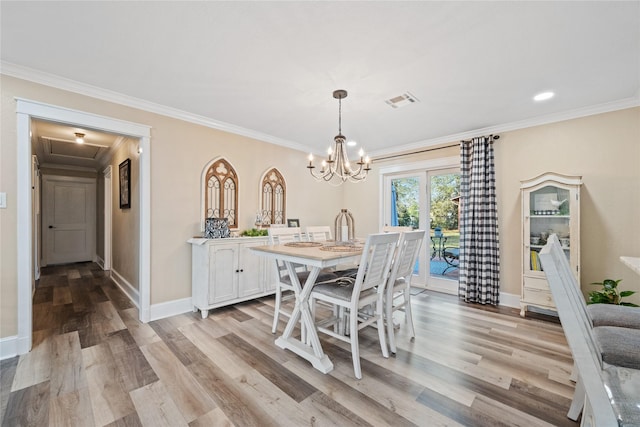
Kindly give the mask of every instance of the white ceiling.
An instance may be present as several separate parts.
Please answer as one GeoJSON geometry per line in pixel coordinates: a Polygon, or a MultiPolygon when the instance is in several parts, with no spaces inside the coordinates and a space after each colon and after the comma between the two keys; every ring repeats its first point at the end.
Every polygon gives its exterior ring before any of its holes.
{"type": "Polygon", "coordinates": [[[331,96],[334,89],[346,89],[350,94],[343,102],[342,133],[360,143],[374,156],[456,140],[466,136],[497,131],[640,104],[640,2],[395,2],[265,2],[58,2],[0,2],[2,72],[72,88],[157,111],[165,111],[188,119],[307,151],[323,153],[338,132],[338,102],[331,96]],[[394,110],[384,101],[408,91],[420,101],[394,110]],[[535,103],[532,95],[549,89],[557,95],[547,102],[535,103]]]}

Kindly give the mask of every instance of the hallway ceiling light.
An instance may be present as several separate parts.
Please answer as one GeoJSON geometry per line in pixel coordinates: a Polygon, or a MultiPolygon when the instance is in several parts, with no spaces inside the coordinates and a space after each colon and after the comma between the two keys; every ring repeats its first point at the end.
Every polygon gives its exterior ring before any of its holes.
{"type": "Polygon", "coordinates": [[[85,134],[81,133],[75,133],[75,139],[76,143],[81,144],[85,143],[84,142],[84,138],[85,134]]]}
{"type": "Polygon", "coordinates": [[[337,90],[333,92],[333,97],[339,100],[339,130],[338,134],[334,139],[334,147],[328,149],[328,155],[327,159],[322,161],[320,173],[314,173],[313,154],[309,154],[309,163],[307,167],[314,178],[319,181],[324,181],[334,185],[339,185],[348,180],[352,182],[357,182],[365,180],[369,171],[371,170],[369,156],[366,157],[362,148],[359,153],[360,158],[357,163],[358,169],[352,169],[347,154],[346,146],[345,142],[346,138],[341,134],[341,100],[347,97],[347,90],[337,90]]]}

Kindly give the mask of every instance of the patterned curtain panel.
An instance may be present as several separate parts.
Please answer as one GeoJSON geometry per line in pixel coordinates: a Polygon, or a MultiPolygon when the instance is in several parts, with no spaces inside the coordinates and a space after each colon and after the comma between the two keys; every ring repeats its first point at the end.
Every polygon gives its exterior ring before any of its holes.
{"type": "Polygon", "coordinates": [[[461,141],[461,215],[460,232],[459,297],[468,302],[499,305],[499,244],[494,163],[493,136],[475,138],[470,141],[461,141]]]}

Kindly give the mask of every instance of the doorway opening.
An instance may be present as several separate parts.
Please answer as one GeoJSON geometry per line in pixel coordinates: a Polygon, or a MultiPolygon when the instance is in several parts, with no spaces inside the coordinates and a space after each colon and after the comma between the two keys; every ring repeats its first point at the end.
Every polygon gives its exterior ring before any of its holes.
{"type": "Polygon", "coordinates": [[[79,126],[128,136],[139,139],[143,153],[140,157],[140,210],[139,251],[140,255],[139,278],[139,316],[141,321],[145,322],[149,321],[150,294],[150,127],[120,120],[18,98],[16,111],[17,123],[17,231],[20,238],[17,242],[17,256],[18,308],[17,306],[18,334],[16,344],[16,354],[24,354],[30,351],[32,343],[32,291],[36,276],[34,269],[33,238],[34,234],[32,189],[33,185],[32,172],[32,163],[31,126],[32,120],[41,120],[66,124],[70,126],[79,126]]]}

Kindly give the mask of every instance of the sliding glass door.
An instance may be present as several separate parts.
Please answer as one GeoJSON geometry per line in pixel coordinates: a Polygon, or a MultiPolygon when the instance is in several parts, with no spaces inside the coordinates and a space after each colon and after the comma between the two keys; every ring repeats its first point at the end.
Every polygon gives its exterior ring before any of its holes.
{"type": "Polygon", "coordinates": [[[460,178],[459,169],[450,169],[427,171],[428,183],[427,192],[429,200],[430,235],[429,264],[430,268],[429,287],[448,293],[457,293],[457,284],[459,277],[459,243],[460,239],[459,226],[459,200],[460,178]]]}
{"type": "MultiPolygon", "coordinates": [[[[426,213],[426,200],[424,196],[424,191],[426,183],[426,178],[423,172],[418,173],[402,174],[395,174],[385,178],[385,193],[383,197],[387,201],[385,204],[385,210],[384,225],[395,226],[409,226],[413,229],[426,229],[428,226],[428,217],[423,214],[426,213]]],[[[412,283],[424,285],[426,279],[427,271],[425,268],[427,260],[426,256],[423,252],[419,258],[414,270],[414,275],[417,276],[412,279],[412,283]]]]}
{"type": "Polygon", "coordinates": [[[414,229],[429,230],[427,239],[423,244],[423,249],[415,268],[412,284],[447,293],[457,293],[459,244],[458,213],[460,175],[458,168],[437,169],[414,171],[406,173],[385,174],[383,182],[384,225],[410,226],[414,229]]]}

